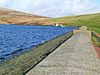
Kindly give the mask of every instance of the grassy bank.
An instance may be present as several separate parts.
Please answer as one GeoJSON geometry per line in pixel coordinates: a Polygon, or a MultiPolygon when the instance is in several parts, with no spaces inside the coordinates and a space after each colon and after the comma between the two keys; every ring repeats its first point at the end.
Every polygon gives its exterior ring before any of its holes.
{"type": "Polygon", "coordinates": [[[92,31],[96,31],[95,32],[100,34],[100,13],[96,13],[96,14],[82,15],[76,16],[70,16],[55,18],[46,20],[43,22],[51,22],[56,23],[60,23],[67,26],[85,26],[89,27],[92,31]]]}
{"type": "Polygon", "coordinates": [[[91,34],[92,38],[92,40],[95,46],[100,48],[100,35],[99,37],[96,33],[92,32],[92,36],[91,34]]]}
{"type": "Polygon", "coordinates": [[[32,68],[43,59],[49,54],[53,51],[59,46],[66,40],[70,37],[72,36],[73,32],[70,32],[65,34],[61,36],[59,36],[59,37],[52,40],[41,45],[34,49],[33,49],[30,51],[14,58],[9,60],[10,61],[8,61],[4,63],[0,64],[0,75],[22,75],[26,73],[26,72],[32,68]]]}

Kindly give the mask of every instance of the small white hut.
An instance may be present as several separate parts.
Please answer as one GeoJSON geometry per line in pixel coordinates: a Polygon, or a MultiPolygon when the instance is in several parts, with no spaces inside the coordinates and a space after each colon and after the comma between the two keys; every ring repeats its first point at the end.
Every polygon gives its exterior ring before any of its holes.
{"type": "Polygon", "coordinates": [[[54,26],[65,27],[61,24],[55,23],[54,26]]]}

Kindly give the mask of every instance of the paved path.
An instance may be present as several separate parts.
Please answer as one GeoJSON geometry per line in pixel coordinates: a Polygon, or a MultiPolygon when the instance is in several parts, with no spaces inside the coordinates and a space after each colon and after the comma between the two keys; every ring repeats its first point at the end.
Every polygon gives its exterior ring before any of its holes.
{"type": "Polygon", "coordinates": [[[81,31],[77,33],[64,43],[52,53],[46,58],[30,71],[25,75],[100,75],[100,61],[97,55],[93,46],[92,45],[91,39],[90,38],[86,31],[81,31]]]}

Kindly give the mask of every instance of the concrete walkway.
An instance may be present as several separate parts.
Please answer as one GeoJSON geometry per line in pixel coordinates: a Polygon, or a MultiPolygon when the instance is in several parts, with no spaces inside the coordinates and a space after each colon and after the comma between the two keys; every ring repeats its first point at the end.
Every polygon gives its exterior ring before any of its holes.
{"type": "Polygon", "coordinates": [[[27,75],[100,75],[100,61],[98,57],[96,52],[95,51],[94,47],[92,46],[92,42],[88,34],[87,30],[83,30],[85,29],[83,28],[84,29],[75,34],[68,40],[64,43],[52,53],[41,62],[35,67],[26,74],[27,75]]]}

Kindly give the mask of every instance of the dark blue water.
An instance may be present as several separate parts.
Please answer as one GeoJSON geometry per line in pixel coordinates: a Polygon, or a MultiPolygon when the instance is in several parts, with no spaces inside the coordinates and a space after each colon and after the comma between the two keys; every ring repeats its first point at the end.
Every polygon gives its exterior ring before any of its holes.
{"type": "Polygon", "coordinates": [[[65,33],[66,33],[73,30],[73,29],[77,29],[79,27],[63,27],[47,26],[26,26],[20,25],[22,26],[14,25],[0,25],[0,60],[3,60],[8,58],[12,56],[14,55],[12,54],[16,54],[26,50],[27,49],[33,48],[40,44],[41,44],[52,39],[64,34],[65,33]]]}

